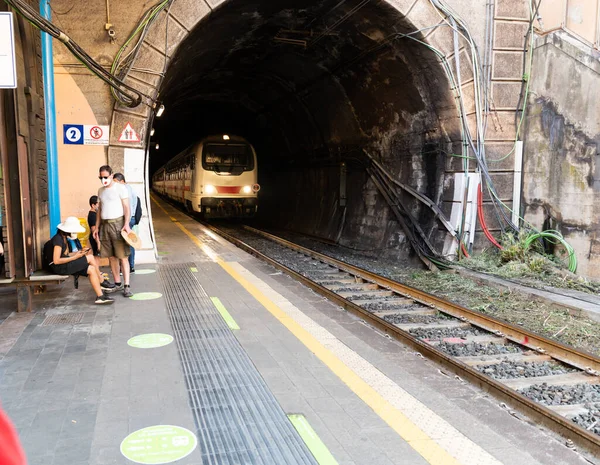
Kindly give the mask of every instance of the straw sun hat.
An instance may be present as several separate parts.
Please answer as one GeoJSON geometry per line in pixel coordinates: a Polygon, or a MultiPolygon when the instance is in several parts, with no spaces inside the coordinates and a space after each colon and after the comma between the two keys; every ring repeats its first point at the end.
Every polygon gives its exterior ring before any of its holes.
{"type": "Polygon", "coordinates": [[[86,231],[84,227],[82,227],[77,217],[67,217],[63,223],[61,223],[56,227],[61,230],[68,233],[83,233],[86,231]]]}
{"type": "Polygon", "coordinates": [[[141,248],[141,241],[138,235],[132,230],[128,233],[122,229],[121,234],[121,235],[126,242],[132,247],[137,250],[141,248]]]}

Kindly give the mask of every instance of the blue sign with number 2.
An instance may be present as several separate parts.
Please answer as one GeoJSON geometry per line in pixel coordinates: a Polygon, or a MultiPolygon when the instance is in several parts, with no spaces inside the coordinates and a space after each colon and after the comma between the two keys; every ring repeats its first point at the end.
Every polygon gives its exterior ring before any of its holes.
{"type": "Polygon", "coordinates": [[[75,144],[84,145],[84,134],[83,136],[84,126],[82,125],[71,125],[63,124],[64,136],[64,144],[75,144]]]}

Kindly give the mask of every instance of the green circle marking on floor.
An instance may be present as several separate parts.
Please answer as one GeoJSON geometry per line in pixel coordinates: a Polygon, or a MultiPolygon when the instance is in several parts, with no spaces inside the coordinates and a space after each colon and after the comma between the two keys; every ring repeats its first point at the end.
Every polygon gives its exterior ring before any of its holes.
{"type": "Polygon", "coordinates": [[[151,333],[149,334],[142,334],[131,338],[127,341],[128,345],[132,347],[145,349],[148,348],[156,348],[165,346],[169,344],[174,340],[172,336],[168,334],[156,333],[151,333]]]}
{"type": "Polygon", "coordinates": [[[197,438],[192,432],[182,427],[167,425],[158,425],[141,429],[132,433],[123,440],[120,447],[121,453],[128,459],[134,462],[142,464],[164,464],[177,461],[189,455],[197,446],[197,438]]]}
{"type": "Polygon", "coordinates": [[[139,269],[133,274],[138,275],[140,275],[151,274],[156,272],[156,270],[152,269],[139,269]]]}
{"type": "Polygon", "coordinates": [[[157,292],[143,292],[139,293],[135,293],[132,297],[129,298],[132,300],[150,300],[157,299],[162,297],[162,294],[157,292]]]}

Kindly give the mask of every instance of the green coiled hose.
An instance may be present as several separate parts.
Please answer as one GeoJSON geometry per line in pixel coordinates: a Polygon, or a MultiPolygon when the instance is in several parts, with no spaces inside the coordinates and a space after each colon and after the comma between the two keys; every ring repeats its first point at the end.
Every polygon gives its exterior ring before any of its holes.
{"type": "Polygon", "coordinates": [[[577,269],[577,261],[574,249],[563,237],[559,231],[552,230],[548,230],[533,234],[527,237],[525,241],[525,246],[528,248],[537,240],[541,238],[548,239],[548,240],[561,243],[567,252],[569,257],[569,262],[568,269],[573,273],[575,273],[577,269]]]}

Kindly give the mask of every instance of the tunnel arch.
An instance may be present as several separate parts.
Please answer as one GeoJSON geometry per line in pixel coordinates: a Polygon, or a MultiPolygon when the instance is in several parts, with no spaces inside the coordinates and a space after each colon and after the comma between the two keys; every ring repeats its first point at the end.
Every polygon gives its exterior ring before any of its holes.
{"type": "MultiPolygon", "coordinates": [[[[260,166],[279,166],[265,181],[274,188],[263,192],[265,205],[281,214],[272,219],[285,226],[302,225],[305,232],[348,243],[353,237],[374,236],[359,246],[368,249],[391,249],[406,255],[405,238],[364,172],[353,170],[346,181],[353,186],[346,195],[355,213],[346,216],[346,207],[340,208],[339,166],[367,147],[395,176],[421,190],[438,203],[443,195],[445,166],[452,163],[442,156],[460,142],[460,123],[452,92],[436,56],[423,45],[409,40],[388,42],[383,49],[361,56],[363,51],[375,48],[393,34],[424,30],[416,35],[421,41],[449,54],[452,43],[448,29],[442,26],[443,21],[427,0],[394,0],[371,2],[349,17],[344,11],[332,13],[331,6],[338,2],[310,2],[289,0],[277,3],[227,0],[210,9],[204,3],[178,2],[152,26],[127,80],[148,94],[157,94],[167,109],[162,119],[153,121],[159,134],[178,134],[169,144],[171,156],[200,136],[215,132],[231,132],[248,137],[263,155],[260,166]],[[328,31],[327,22],[345,21],[344,30],[330,28],[331,35],[303,34],[298,29],[310,16],[319,18],[319,11],[328,18],[315,26],[316,31],[328,31]],[[301,195],[280,196],[281,191],[300,192],[306,185],[314,187],[301,195]],[[217,115],[211,120],[200,118],[196,126],[199,109],[205,114],[217,115]],[[307,48],[294,44],[297,40],[308,40],[307,48]],[[258,142],[250,136],[263,133],[258,142]],[[297,169],[294,176],[284,175],[297,169]]],[[[108,162],[118,167],[124,165],[124,148],[145,150],[146,171],[153,171],[152,160],[158,158],[148,143],[153,114],[147,106],[130,109],[114,104],[108,162]],[[126,121],[140,130],[140,144],[123,144],[117,140],[126,121]]],[[[429,235],[442,241],[446,234],[436,229],[435,218],[416,202],[413,213],[424,223],[429,235]]],[[[162,138],[161,149],[167,148],[162,138]]]]}

